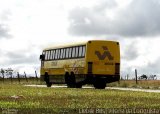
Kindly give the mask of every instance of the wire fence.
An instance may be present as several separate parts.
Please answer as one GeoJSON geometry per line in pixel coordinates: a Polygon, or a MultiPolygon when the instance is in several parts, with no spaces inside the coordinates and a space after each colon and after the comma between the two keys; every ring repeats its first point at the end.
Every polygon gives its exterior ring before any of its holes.
{"type": "Polygon", "coordinates": [[[1,72],[0,80],[0,84],[1,83],[9,84],[7,83],[12,84],[18,84],[16,83],[21,84],[36,84],[34,83],[39,84],[43,83],[42,81],[41,83],[39,76],[37,75],[37,71],[34,72],[36,73],[32,75],[28,74],[28,76],[26,72],[25,72],[22,74],[18,73],[20,72],[14,73],[14,74],[10,72],[10,73],[5,72],[1,72]]]}

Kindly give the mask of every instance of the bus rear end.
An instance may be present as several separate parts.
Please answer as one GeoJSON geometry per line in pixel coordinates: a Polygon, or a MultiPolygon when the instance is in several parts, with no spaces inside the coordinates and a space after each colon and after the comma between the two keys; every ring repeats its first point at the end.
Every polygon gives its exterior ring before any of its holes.
{"type": "Polygon", "coordinates": [[[93,81],[94,86],[99,86],[96,88],[104,88],[107,82],[108,83],[116,81],[119,81],[120,77],[120,49],[119,44],[118,42],[110,41],[89,41],[87,44],[87,50],[86,55],[87,53],[86,60],[86,67],[87,65],[86,73],[90,76],[94,77],[94,83],[93,81]]]}

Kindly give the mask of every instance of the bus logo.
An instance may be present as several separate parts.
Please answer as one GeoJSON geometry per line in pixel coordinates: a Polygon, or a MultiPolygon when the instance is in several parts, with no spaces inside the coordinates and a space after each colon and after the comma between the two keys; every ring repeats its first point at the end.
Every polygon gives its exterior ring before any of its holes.
{"type": "Polygon", "coordinates": [[[102,55],[99,51],[95,51],[95,53],[99,59],[100,60],[104,60],[107,56],[109,60],[113,60],[114,58],[111,54],[106,46],[102,46],[102,47],[104,51],[102,55]]]}

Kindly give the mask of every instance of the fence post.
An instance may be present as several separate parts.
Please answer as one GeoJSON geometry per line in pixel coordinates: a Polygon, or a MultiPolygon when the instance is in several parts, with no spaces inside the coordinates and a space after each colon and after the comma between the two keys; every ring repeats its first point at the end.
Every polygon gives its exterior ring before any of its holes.
{"type": "Polygon", "coordinates": [[[1,71],[3,78],[3,84],[4,82],[4,70],[2,68],[1,71]]]}
{"type": "Polygon", "coordinates": [[[35,69],[35,74],[37,82],[38,82],[38,79],[36,70],[35,69]]]}
{"type": "Polygon", "coordinates": [[[2,73],[3,77],[3,84],[4,82],[4,73],[2,73]]]}
{"type": "Polygon", "coordinates": [[[12,77],[12,73],[10,73],[11,79],[11,85],[13,81],[12,77]]]}
{"type": "Polygon", "coordinates": [[[25,71],[24,74],[25,77],[27,83],[28,81],[25,71]]]}
{"type": "Polygon", "coordinates": [[[138,84],[137,75],[137,69],[135,69],[135,74],[136,84],[138,84]]]}
{"type": "Polygon", "coordinates": [[[20,85],[20,79],[19,72],[17,72],[17,75],[19,83],[20,85]]]}

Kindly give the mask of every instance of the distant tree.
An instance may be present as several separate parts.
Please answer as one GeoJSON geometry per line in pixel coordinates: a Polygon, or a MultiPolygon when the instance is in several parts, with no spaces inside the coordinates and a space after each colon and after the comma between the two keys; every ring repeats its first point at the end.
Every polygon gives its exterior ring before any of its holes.
{"type": "Polygon", "coordinates": [[[6,69],[5,71],[8,76],[10,76],[10,78],[12,78],[13,72],[14,71],[10,68],[6,69]]]}
{"type": "Polygon", "coordinates": [[[157,80],[157,76],[155,75],[151,75],[150,74],[149,79],[153,80],[157,80]]]}
{"type": "Polygon", "coordinates": [[[139,80],[143,79],[147,80],[148,79],[147,75],[144,74],[138,78],[139,80]]]}
{"type": "Polygon", "coordinates": [[[5,70],[1,68],[0,74],[1,72],[2,75],[4,79],[5,70]]]}

